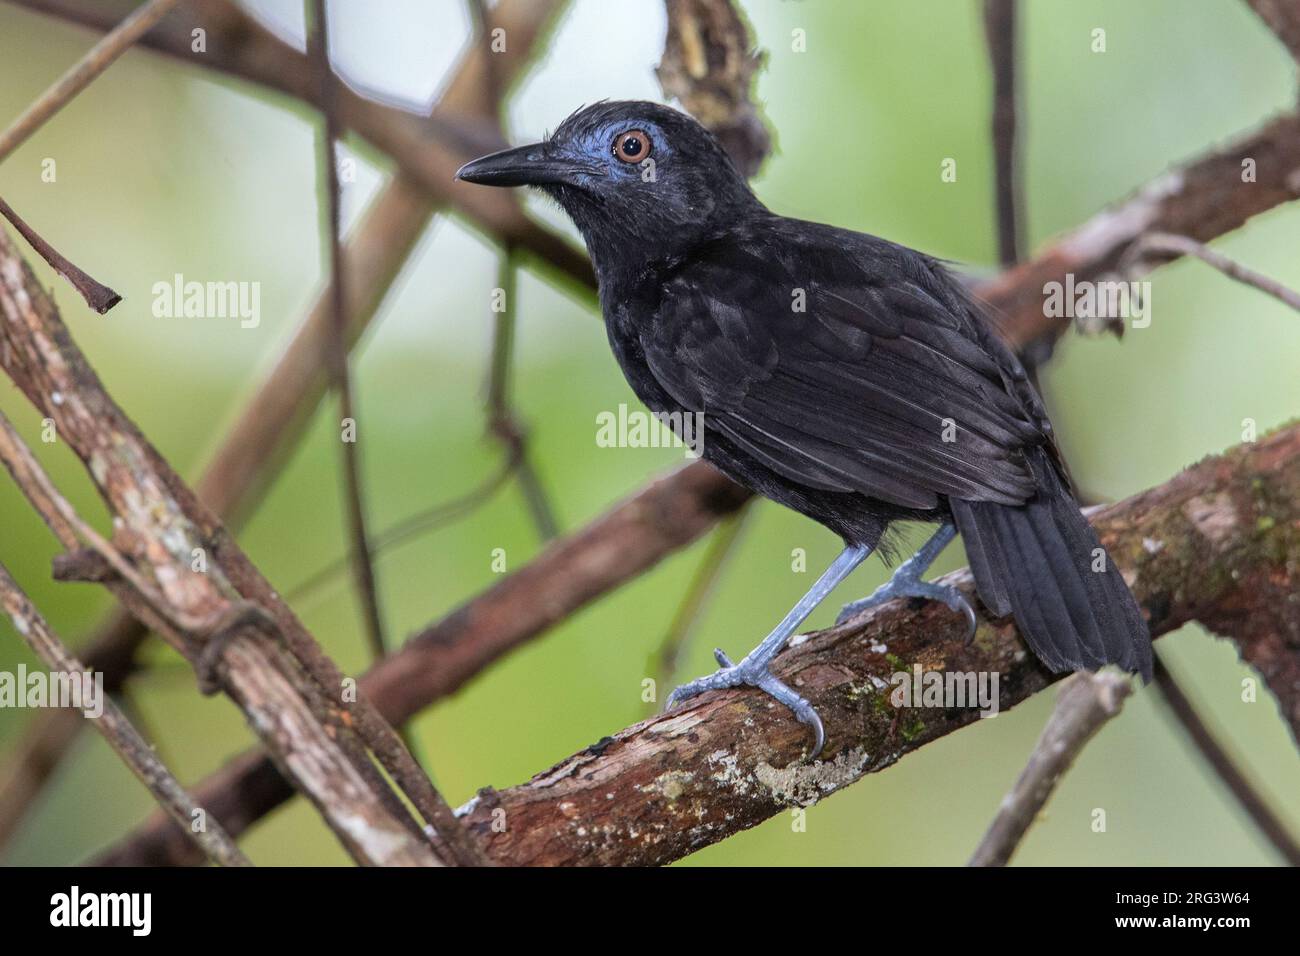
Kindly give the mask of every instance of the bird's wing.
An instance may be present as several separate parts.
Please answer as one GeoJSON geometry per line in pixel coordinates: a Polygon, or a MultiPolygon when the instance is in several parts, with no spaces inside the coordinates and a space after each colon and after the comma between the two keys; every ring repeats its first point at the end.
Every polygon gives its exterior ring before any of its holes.
{"type": "Polygon", "coordinates": [[[706,440],[711,429],[786,479],[824,490],[860,493],[904,507],[933,509],[939,495],[1019,505],[1034,495],[1034,481],[1021,452],[1026,446],[1050,442],[1046,417],[1018,362],[993,337],[955,283],[932,259],[880,240],[854,248],[869,237],[835,231],[849,247],[801,238],[713,244],[666,279],[653,323],[639,333],[647,363],[664,390],[689,411],[703,412],[706,440]]]}

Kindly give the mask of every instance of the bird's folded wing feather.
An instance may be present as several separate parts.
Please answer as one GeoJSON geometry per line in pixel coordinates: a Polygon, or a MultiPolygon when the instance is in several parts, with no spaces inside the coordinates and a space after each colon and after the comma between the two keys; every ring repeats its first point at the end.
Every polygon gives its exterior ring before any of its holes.
{"type": "Polygon", "coordinates": [[[860,493],[904,507],[934,508],[939,496],[1018,504],[1034,495],[1034,481],[1020,453],[1026,446],[1048,441],[1046,418],[1031,389],[1019,388],[1024,375],[1006,350],[993,342],[953,282],[921,255],[882,242],[882,254],[912,257],[889,265],[839,249],[832,254],[788,257],[736,244],[713,249],[665,282],[654,328],[641,336],[648,365],[665,390],[688,410],[703,412],[705,425],[787,479],[824,490],[860,493]]]}

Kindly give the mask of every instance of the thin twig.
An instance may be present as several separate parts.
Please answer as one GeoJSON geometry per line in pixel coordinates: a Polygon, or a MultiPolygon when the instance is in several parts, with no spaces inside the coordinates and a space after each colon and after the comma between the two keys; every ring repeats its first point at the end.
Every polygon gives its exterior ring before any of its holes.
{"type": "Polygon", "coordinates": [[[345,289],[345,267],[341,241],[341,201],[335,149],[342,131],[338,119],[336,79],[330,64],[328,24],[324,0],[311,0],[311,18],[310,54],[318,74],[321,108],[324,120],[320,146],[319,165],[325,198],[326,245],[330,276],[329,296],[332,315],[332,334],[328,351],[331,378],[338,398],[341,423],[351,423],[353,435],[341,441],[345,499],[354,577],[362,606],[365,629],[373,661],[382,658],[387,652],[382,614],[368,533],[357,438],[359,437],[349,365],[348,322],[345,289]]]}
{"type": "MultiPolygon", "coordinates": [[[[747,503],[736,512],[720,522],[696,571],[660,644],[652,656],[649,670],[655,675],[657,689],[666,689],[674,683],[680,659],[734,547],[752,510],[747,503]]],[[[660,701],[650,702],[651,713],[658,709],[660,701]]]]}
{"type": "Polygon", "coordinates": [[[99,314],[104,314],[120,302],[122,297],[112,289],[102,284],[64,257],[23,220],[5,200],[0,199],[0,215],[4,216],[51,268],[71,284],[91,308],[99,314]]]}
{"type": "Polygon", "coordinates": [[[1228,752],[1221,746],[1163,661],[1157,652],[1154,670],[1155,684],[1172,713],[1202,756],[1227,787],[1261,832],[1290,866],[1300,866],[1300,847],[1282,822],[1254,788],[1228,752]]]}
{"type": "Polygon", "coordinates": [[[1000,262],[1005,268],[1020,260],[1022,211],[1023,205],[1017,146],[1017,107],[1016,70],[1018,50],[1017,0],[984,0],[984,25],[993,78],[992,138],[995,167],[996,219],[1000,262]]]}
{"type": "MultiPolygon", "coordinates": [[[[149,719],[141,708],[138,698],[133,692],[135,688],[123,687],[114,695],[109,693],[105,687],[106,699],[115,699],[116,704],[125,716],[144,738],[149,741],[152,751],[159,761],[165,765],[171,764],[173,760],[169,758],[169,752],[156,730],[156,724],[149,719]]],[[[193,681],[193,669],[183,657],[173,657],[171,665],[175,677],[186,676],[193,681]]]]}
{"type": "Polygon", "coordinates": [[[475,36],[486,54],[486,63],[483,104],[485,114],[493,113],[500,127],[500,113],[502,106],[502,78],[497,67],[497,57],[491,49],[492,14],[484,0],[468,0],[469,11],[475,25],[475,36]]]}
{"type": "Polygon", "coordinates": [[[1128,676],[1111,672],[1089,673],[1081,672],[1066,679],[1063,683],[1053,712],[1025,768],[1002,803],[995,818],[970,860],[970,866],[1002,866],[1007,863],[1055,789],[1060,779],[1073,763],[1084,746],[1108,720],[1119,714],[1125,698],[1133,691],[1128,676]]]}
{"type": "MultiPolygon", "coordinates": [[[[456,498],[439,504],[409,517],[379,532],[373,539],[372,547],[375,554],[388,554],[390,550],[422,534],[445,526],[472,513],[488,501],[506,483],[517,467],[517,460],[507,459],[500,468],[471,490],[456,498]]],[[[333,562],[317,571],[285,593],[285,601],[301,609],[311,606],[304,599],[348,567],[349,558],[345,557],[333,562]]]]}
{"type": "MultiPolygon", "coordinates": [[[[548,541],[560,533],[551,505],[528,453],[526,433],[509,403],[509,390],[514,351],[517,256],[513,243],[506,242],[501,250],[497,285],[503,302],[493,315],[493,340],[487,389],[488,429],[505,449],[508,460],[512,462],[526,506],[542,540],[548,541]]],[[[484,0],[468,0],[468,5],[475,28],[475,39],[486,53],[483,113],[493,118],[497,133],[504,137],[502,114],[503,83],[492,46],[493,15],[484,0]]]]}
{"type": "MultiPolygon", "coordinates": [[[[507,145],[492,134],[490,124],[481,124],[473,137],[461,136],[465,126],[442,112],[430,118],[368,99],[344,85],[339,91],[341,121],[376,148],[393,157],[410,183],[417,183],[427,198],[464,215],[490,236],[513,242],[554,267],[556,278],[565,278],[570,288],[594,290],[595,281],[588,255],[570,240],[526,215],[517,197],[508,190],[488,190],[453,181],[456,170],[474,156],[507,145]]],[[[185,23],[174,17],[143,38],[142,45],[160,50],[187,63],[259,83],[316,106],[319,90],[307,55],[281,39],[233,1],[205,0],[185,23]],[[207,49],[201,54],[192,49],[191,30],[198,28],[208,31],[207,49]]],[[[20,5],[99,29],[105,29],[104,0],[9,0],[20,5]]],[[[508,23],[500,2],[493,9],[493,17],[509,35],[508,51],[529,42],[527,23],[522,31],[513,26],[554,8],[545,0],[526,0],[513,5],[518,16],[508,23]]],[[[511,53],[493,54],[505,61],[511,53]]]]}
{"type": "Polygon", "coordinates": [[[142,36],[170,12],[179,0],[151,0],[136,9],[114,29],[108,33],[77,63],[66,72],[19,116],[0,136],[0,163],[5,159],[34,132],[100,75],[142,36]]]}
{"type": "Polygon", "coordinates": [[[1300,311],[1300,293],[1213,250],[1204,244],[1185,236],[1157,232],[1143,235],[1130,249],[1121,260],[1119,272],[1125,276],[1135,264],[1143,263],[1156,256],[1191,256],[1200,260],[1232,279],[1250,286],[1277,299],[1295,310],[1300,311]]]}
{"type": "MultiPolygon", "coordinates": [[[[204,812],[159,759],[147,742],[101,687],[96,701],[82,699],[86,707],[97,705],[103,710],[93,721],[94,725],[166,812],[214,864],[225,866],[252,866],[251,862],[238,848],[217,819],[204,812]]],[[[23,638],[52,674],[66,675],[77,680],[91,677],[90,673],[67,649],[4,566],[0,563],[0,603],[23,638]]]]}
{"type": "MultiPolygon", "coordinates": [[[[341,133],[337,106],[338,86],[329,61],[328,24],[324,0],[311,0],[310,53],[319,76],[321,108],[324,120],[320,162],[326,198],[333,326],[329,352],[333,382],[338,395],[341,420],[356,423],[354,400],[348,366],[349,343],[341,236],[341,218],[339,184],[334,150],[341,133]]],[[[455,818],[449,806],[412,756],[411,746],[377,716],[357,724],[370,745],[455,862],[461,865],[489,865],[489,861],[455,818]]],[[[375,660],[381,660],[387,652],[371,549],[367,532],[358,448],[355,440],[343,442],[343,458],[348,516],[355,574],[365,616],[368,640],[375,660]]]]}
{"type": "Polygon", "coordinates": [[[1163,232],[1208,242],[1235,230],[1255,216],[1300,198],[1300,114],[1289,111],[1245,134],[1172,168],[1039,249],[1034,256],[978,285],[975,293],[990,306],[1000,331],[1020,349],[1050,349],[1058,337],[1074,323],[1059,310],[1043,308],[1046,287],[1072,279],[1077,288],[1084,281],[1099,282],[1113,276],[1126,251],[1145,234],[1163,232]],[[1257,175],[1242,176],[1247,164],[1257,175]]]}

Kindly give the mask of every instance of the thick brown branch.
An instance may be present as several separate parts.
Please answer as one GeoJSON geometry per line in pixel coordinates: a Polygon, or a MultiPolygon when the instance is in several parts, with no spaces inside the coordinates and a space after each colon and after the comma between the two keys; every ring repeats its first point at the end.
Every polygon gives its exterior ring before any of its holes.
{"type": "MultiPolygon", "coordinates": [[[[401,723],[435,700],[454,692],[490,664],[584,606],[610,592],[704,533],[719,517],[737,509],[750,495],[706,465],[688,466],[656,482],[581,531],[552,543],[539,557],[415,637],[362,678],[361,685],[393,723],[401,723]]],[[[196,789],[196,795],[235,835],[293,795],[293,791],[262,756],[250,753],[217,772],[196,789]]],[[[187,842],[164,817],[154,817],[98,862],[109,864],[197,863],[187,842]]]]}
{"type": "Polygon", "coordinates": [[[1289,113],[1271,121],[1255,133],[1167,173],[1073,231],[1055,239],[1034,258],[984,284],[976,291],[997,310],[999,324],[1008,338],[1022,346],[1055,338],[1070,325],[1070,319],[1048,315],[1044,304],[1047,285],[1073,275],[1075,283],[1101,280],[1116,270],[1130,246],[1148,232],[1169,232],[1205,242],[1235,230],[1254,216],[1300,196],[1300,117],[1289,113]]]}
{"type": "MultiPolygon", "coordinates": [[[[565,802],[574,794],[588,808],[605,800],[602,784],[625,773],[658,775],[689,753],[695,765],[682,766],[709,800],[722,797],[715,776],[752,788],[719,808],[711,823],[740,808],[738,830],[777,810],[764,783],[837,788],[869,769],[881,769],[905,751],[974,720],[971,712],[895,721],[896,714],[867,700],[898,666],[943,666],[950,670],[1001,672],[1004,708],[1043,688],[1051,679],[1029,658],[1008,623],[984,621],[973,645],[960,642],[958,624],[938,606],[906,611],[894,604],[860,628],[826,632],[784,654],[784,673],[799,672],[824,717],[844,735],[860,733],[863,708],[872,709],[860,745],[840,741],[831,761],[787,773],[807,742],[803,728],[758,695],[734,693],[712,697],[694,708],[653,719],[618,736],[619,747],[598,746],[504,796],[508,810],[525,814],[491,848],[496,858],[513,862],[662,861],[689,852],[692,839],[710,843],[705,832],[671,834],[672,806],[636,790],[645,778],[620,783],[618,826],[673,846],[644,857],[623,843],[604,856],[595,848],[562,850],[578,828],[560,824],[565,802]],[[643,805],[649,828],[627,821],[643,805]],[[710,766],[708,755],[721,747],[728,758],[710,766]],[[531,826],[549,827],[532,839],[524,832],[531,826]],[[611,767],[603,755],[624,755],[611,767]],[[704,725],[709,735],[690,739],[704,725]],[[743,753],[728,749],[743,740],[743,753]],[[540,845],[555,836],[551,851],[540,845]]],[[[1097,518],[1105,545],[1127,571],[1137,570],[1135,588],[1158,635],[1193,619],[1237,640],[1243,656],[1269,681],[1294,732],[1300,734],[1300,614],[1294,606],[1300,557],[1300,425],[1203,463],[1166,484],[1113,507],[1097,518]]],[[[743,503],[745,495],[707,469],[692,466],[677,472],[569,540],[560,540],[535,561],[416,639],[362,680],[389,718],[397,721],[460,685],[494,658],[626,579],[628,568],[659,558],[743,503]]],[[[269,763],[249,753],[199,787],[197,796],[236,833],[292,794],[269,763]]],[[[159,815],[98,861],[111,864],[196,862],[186,840],[159,815]]],[[[490,819],[493,797],[475,811],[475,820],[490,819]]],[[[962,572],[954,578],[969,591],[969,576],[962,572]]]]}
{"type": "MultiPolygon", "coordinates": [[[[912,610],[895,601],[865,621],[810,635],[777,658],[776,674],[812,701],[827,724],[826,758],[804,765],[809,735],[787,710],[755,690],[709,693],[690,705],[637,724],[563,761],[524,784],[501,792],[483,790],[466,816],[496,859],[514,864],[663,864],[756,824],[786,807],[812,803],[945,734],[978,721],[976,709],[895,709],[886,695],[895,672],[928,671],[1000,674],[1000,708],[1005,711],[1054,681],[1024,648],[1011,621],[981,620],[975,641],[965,644],[960,620],[935,603],[912,610]]],[[[1235,641],[1242,656],[1267,679],[1293,732],[1300,732],[1300,486],[1300,424],[1202,462],[1158,487],[1108,508],[1092,518],[1106,547],[1130,581],[1157,636],[1194,620],[1235,641]]],[[[946,577],[975,599],[968,571],[946,577]]]]}

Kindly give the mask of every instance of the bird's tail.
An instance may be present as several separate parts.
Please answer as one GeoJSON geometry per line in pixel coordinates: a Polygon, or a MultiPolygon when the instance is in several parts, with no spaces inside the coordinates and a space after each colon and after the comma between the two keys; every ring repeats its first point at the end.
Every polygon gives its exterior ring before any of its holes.
{"type": "Polygon", "coordinates": [[[1029,647],[1051,671],[1093,670],[1110,663],[1152,679],[1152,640],[1135,598],[1059,476],[1046,451],[1039,449],[1030,452],[1030,462],[1040,491],[1036,498],[1024,505],[1014,506],[984,502],[950,501],[982,602],[997,615],[1013,614],[1029,647]]]}

